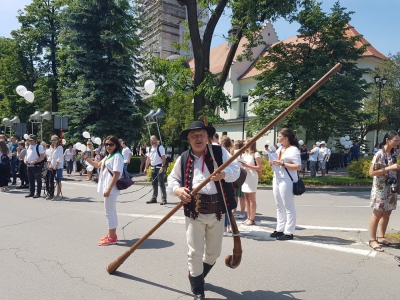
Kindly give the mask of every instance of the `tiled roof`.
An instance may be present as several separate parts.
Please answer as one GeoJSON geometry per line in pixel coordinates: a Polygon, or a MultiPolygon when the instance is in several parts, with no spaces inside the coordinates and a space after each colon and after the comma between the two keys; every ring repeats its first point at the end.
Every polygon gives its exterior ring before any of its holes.
{"type": "MultiPolygon", "coordinates": [[[[224,42],[224,43],[215,47],[210,50],[210,70],[213,74],[217,74],[221,72],[222,72],[224,65],[230,49],[228,46],[228,42],[224,42]]],[[[244,51],[245,47],[244,45],[246,45],[248,41],[246,38],[242,38],[237,49],[235,56],[235,58],[244,51]]],[[[194,58],[192,58],[188,60],[191,69],[194,69],[194,58]]],[[[236,60],[234,59],[233,63],[236,60]]]]}
{"type": "MultiPolygon", "coordinates": [[[[252,64],[247,71],[238,78],[241,79],[250,78],[262,73],[262,71],[255,68],[256,65],[259,59],[256,59],[252,64]]],[[[371,45],[368,45],[366,51],[361,55],[364,57],[368,57],[373,56],[382,59],[387,59],[387,57],[378,51],[371,45]]],[[[297,35],[292,37],[284,40],[273,44],[269,47],[272,47],[279,43],[291,43],[295,44],[300,43],[305,41],[297,35]]],[[[350,29],[346,30],[346,36],[350,37],[360,34],[356,30],[349,25],[350,29]]],[[[363,36],[360,41],[356,43],[356,47],[360,47],[364,45],[369,43],[363,36]]],[[[259,56],[264,56],[268,55],[267,49],[259,56]]]]}

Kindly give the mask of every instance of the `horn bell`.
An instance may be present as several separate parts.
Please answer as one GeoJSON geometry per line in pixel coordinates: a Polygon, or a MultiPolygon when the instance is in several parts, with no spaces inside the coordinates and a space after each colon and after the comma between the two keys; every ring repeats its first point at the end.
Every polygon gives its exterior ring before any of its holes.
{"type": "Polygon", "coordinates": [[[39,111],[35,111],[34,114],[30,115],[30,119],[33,120],[39,120],[41,116],[41,112],[39,111]]]}
{"type": "Polygon", "coordinates": [[[19,117],[15,116],[14,118],[10,120],[10,123],[14,124],[19,123],[20,123],[20,121],[19,117]]]}
{"type": "Polygon", "coordinates": [[[2,122],[5,126],[10,126],[11,124],[9,119],[8,118],[4,118],[3,117],[2,122]]]}
{"type": "Polygon", "coordinates": [[[51,113],[47,111],[45,111],[41,116],[42,119],[45,120],[51,120],[51,113]]]}
{"type": "Polygon", "coordinates": [[[154,109],[151,109],[149,113],[148,114],[144,116],[145,121],[146,120],[152,117],[152,116],[155,112],[154,109]]]}

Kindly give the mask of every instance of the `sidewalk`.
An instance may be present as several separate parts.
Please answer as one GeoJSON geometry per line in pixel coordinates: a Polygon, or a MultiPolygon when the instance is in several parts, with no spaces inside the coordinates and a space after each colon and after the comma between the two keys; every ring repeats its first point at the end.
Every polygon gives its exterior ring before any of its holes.
{"type": "MultiPolygon", "coordinates": [[[[360,191],[371,191],[371,186],[306,186],[307,191],[333,191],[342,192],[349,191],[353,192],[360,191]]],[[[93,181],[86,181],[87,176],[88,175],[84,175],[80,176],[78,172],[73,172],[69,176],[64,169],[63,176],[63,180],[68,181],[84,181],[93,183],[93,185],[98,184],[93,181]]],[[[134,173],[132,180],[138,185],[151,185],[151,184],[146,174],[141,173],[134,173]]],[[[330,170],[326,176],[331,177],[348,176],[347,170],[344,168],[334,170],[330,170]]],[[[259,185],[257,189],[264,190],[272,190],[272,185],[259,185]]],[[[310,177],[310,172],[306,172],[306,177],[310,177]]],[[[318,173],[316,177],[320,177],[320,173],[318,173]]]]}

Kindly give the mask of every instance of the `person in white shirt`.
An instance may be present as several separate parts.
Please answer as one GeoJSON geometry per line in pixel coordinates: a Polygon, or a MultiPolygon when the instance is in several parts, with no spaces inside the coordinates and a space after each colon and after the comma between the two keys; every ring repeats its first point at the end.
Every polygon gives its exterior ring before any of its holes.
{"type": "Polygon", "coordinates": [[[312,150],[309,152],[307,153],[309,154],[310,168],[311,177],[316,177],[316,171],[318,160],[319,150],[320,150],[315,143],[312,146],[312,150]]]}
{"type": "Polygon", "coordinates": [[[27,154],[25,157],[24,161],[27,166],[29,186],[30,193],[24,197],[31,197],[35,198],[39,198],[41,193],[42,187],[42,179],[41,181],[42,173],[42,163],[45,158],[45,151],[42,146],[37,144],[37,139],[36,135],[31,134],[27,139],[29,146],[27,150],[27,154]],[[35,193],[35,180],[37,185],[36,194],[35,193]]]}
{"type": "Polygon", "coordinates": [[[292,240],[296,225],[296,211],[294,202],[293,183],[298,181],[298,173],[301,169],[301,160],[299,147],[297,138],[291,130],[287,128],[282,128],[278,134],[278,142],[282,145],[277,151],[278,157],[271,162],[274,171],[273,184],[273,192],[277,207],[277,223],[276,230],[270,236],[282,241],[285,240],[292,240]]]}
{"type": "Polygon", "coordinates": [[[272,152],[269,150],[269,143],[266,143],[264,147],[266,148],[262,151],[263,158],[264,157],[268,162],[269,158],[269,154],[272,152]]]}
{"type": "Polygon", "coordinates": [[[124,171],[127,172],[127,168],[130,162],[132,155],[132,154],[131,150],[127,147],[125,142],[123,140],[121,144],[122,146],[122,154],[124,158],[124,171]]]}
{"type": "Polygon", "coordinates": [[[219,136],[216,132],[212,137],[212,144],[215,145],[219,145],[219,136]]]}
{"type": "Polygon", "coordinates": [[[319,160],[321,168],[321,175],[323,178],[326,174],[326,164],[327,154],[327,150],[326,146],[325,141],[321,141],[320,146],[319,160]]]}
{"type": "Polygon", "coordinates": [[[158,145],[157,137],[153,135],[150,139],[151,145],[147,154],[146,166],[144,171],[145,175],[150,164],[152,168],[151,174],[153,190],[153,194],[150,200],[146,202],[148,204],[157,203],[158,189],[158,185],[160,185],[162,197],[161,205],[167,204],[167,197],[165,184],[164,179],[164,175],[166,168],[166,164],[165,149],[162,145],[158,145]]]}
{"type": "Polygon", "coordinates": [[[70,175],[72,172],[73,168],[73,164],[76,156],[75,151],[72,144],[69,144],[68,146],[68,150],[67,148],[64,153],[64,157],[66,164],[66,170],[68,175],[70,175]]]}
{"type": "Polygon", "coordinates": [[[118,219],[116,209],[116,202],[117,198],[120,193],[116,186],[117,181],[122,177],[123,169],[123,157],[121,152],[122,148],[118,139],[114,136],[108,136],[105,140],[104,144],[106,148],[105,157],[99,162],[94,161],[93,159],[88,157],[88,153],[83,151],[82,155],[83,159],[89,164],[100,171],[97,192],[104,196],[104,205],[108,226],[108,234],[98,242],[99,246],[103,246],[116,244],[118,240],[116,229],[118,225],[118,219]]]}
{"type": "Polygon", "coordinates": [[[224,148],[216,145],[208,145],[208,140],[215,132],[215,127],[205,126],[202,121],[195,121],[190,124],[189,129],[183,131],[180,136],[182,140],[188,140],[192,149],[183,152],[174,165],[173,169],[168,177],[168,193],[172,196],[177,196],[183,202],[188,250],[188,257],[189,279],[195,299],[204,299],[204,279],[215,263],[221,252],[224,227],[224,220],[223,215],[227,212],[226,208],[235,209],[237,205],[235,200],[232,182],[236,181],[239,177],[240,169],[237,162],[233,162],[222,171],[213,175],[208,183],[196,194],[195,199],[190,193],[215,171],[212,153],[218,166],[229,159],[230,155],[224,148]],[[226,203],[224,205],[224,194],[226,203]]]}
{"type": "Polygon", "coordinates": [[[59,145],[59,138],[56,134],[51,137],[50,153],[47,161],[48,175],[49,173],[48,180],[46,183],[46,189],[48,193],[46,200],[53,200],[57,201],[63,199],[60,195],[62,186],[61,182],[64,162],[63,149],[61,145],[59,145]],[[54,183],[55,179],[57,183],[57,193],[55,198],[54,196],[54,189],[55,191],[54,183]]]}

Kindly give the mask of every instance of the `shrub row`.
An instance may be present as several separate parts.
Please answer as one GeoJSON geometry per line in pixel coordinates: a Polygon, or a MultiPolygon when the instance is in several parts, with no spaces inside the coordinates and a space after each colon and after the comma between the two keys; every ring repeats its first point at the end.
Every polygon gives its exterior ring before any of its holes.
{"type": "Polygon", "coordinates": [[[350,165],[347,166],[347,170],[350,175],[359,178],[372,178],[369,174],[369,170],[371,166],[371,157],[364,157],[366,158],[362,158],[357,161],[352,161],[350,165]]]}

